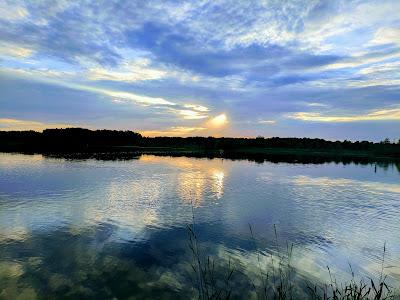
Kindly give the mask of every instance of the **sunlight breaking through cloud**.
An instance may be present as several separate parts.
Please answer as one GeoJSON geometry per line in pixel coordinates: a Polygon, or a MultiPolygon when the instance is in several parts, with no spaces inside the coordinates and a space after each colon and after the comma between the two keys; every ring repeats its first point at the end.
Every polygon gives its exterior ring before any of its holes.
{"type": "Polygon", "coordinates": [[[215,117],[214,117],[207,122],[207,125],[212,128],[219,128],[227,124],[228,122],[226,114],[222,113],[223,114],[218,115],[215,117]]]}

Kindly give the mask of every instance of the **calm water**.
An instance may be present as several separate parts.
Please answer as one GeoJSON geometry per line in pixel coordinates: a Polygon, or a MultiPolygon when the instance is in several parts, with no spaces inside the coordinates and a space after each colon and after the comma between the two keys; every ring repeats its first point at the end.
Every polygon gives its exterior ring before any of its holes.
{"type": "Polygon", "coordinates": [[[38,155],[0,154],[0,298],[13,299],[17,297],[119,298],[124,299],[134,294],[139,298],[154,297],[174,298],[178,295],[192,295],[190,262],[191,258],[188,243],[187,225],[191,224],[194,211],[195,227],[204,251],[223,262],[232,259],[237,263],[241,273],[251,274],[258,265],[254,242],[250,238],[249,223],[254,230],[258,245],[266,259],[276,252],[273,224],[277,225],[278,243],[294,243],[293,263],[301,278],[328,279],[327,264],[339,280],[349,279],[349,262],[357,276],[378,276],[381,269],[383,246],[386,241],[385,272],[393,285],[400,285],[400,173],[397,165],[376,168],[372,165],[339,164],[329,163],[322,164],[256,163],[244,160],[203,159],[142,156],[138,159],[121,161],[75,160],[48,158],[38,155]]]}

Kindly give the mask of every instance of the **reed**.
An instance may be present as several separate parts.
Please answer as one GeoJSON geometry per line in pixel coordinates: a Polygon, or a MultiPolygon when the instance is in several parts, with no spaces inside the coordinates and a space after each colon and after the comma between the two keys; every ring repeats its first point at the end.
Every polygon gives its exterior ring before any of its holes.
{"type": "Polygon", "coordinates": [[[367,281],[364,279],[356,280],[354,272],[351,265],[349,263],[349,267],[352,277],[350,281],[344,284],[338,283],[332,274],[329,267],[327,268],[330,278],[330,282],[322,286],[314,284],[313,286],[308,286],[311,298],[317,300],[321,299],[344,300],[378,300],[399,299],[399,295],[396,296],[393,288],[389,286],[386,282],[387,277],[384,273],[385,266],[386,244],[385,242],[383,249],[380,278],[375,280],[370,277],[367,281]]]}
{"type": "Polygon", "coordinates": [[[193,259],[191,266],[194,276],[194,286],[199,299],[203,300],[207,299],[220,300],[235,297],[245,298],[249,295],[255,295],[256,299],[272,300],[301,299],[324,300],[379,300],[400,299],[400,295],[395,293],[394,288],[386,283],[387,277],[384,273],[385,266],[386,244],[384,244],[381,267],[381,273],[378,279],[369,278],[357,280],[350,264],[349,266],[352,278],[349,282],[338,282],[327,266],[327,270],[331,282],[325,283],[307,282],[302,288],[295,278],[296,271],[292,264],[293,256],[293,244],[286,243],[285,247],[280,246],[276,227],[274,224],[275,245],[276,253],[270,255],[270,263],[266,265],[262,263],[261,256],[265,254],[260,250],[258,241],[255,236],[252,227],[249,223],[250,237],[256,250],[257,260],[257,271],[252,277],[244,276],[240,267],[233,264],[230,257],[224,267],[221,259],[212,257],[206,254],[199,241],[196,231],[193,213],[193,223],[188,226],[189,246],[193,259]],[[234,277],[240,277],[239,281],[248,280],[248,286],[250,290],[235,290],[237,287],[234,281],[234,277]]]}
{"type": "Polygon", "coordinates": [[[203,300],[209,299],[214,300],[230,299],[232,290],[231,281],[235,269],[232,267],[230,259],[227,267],[219,268],[216,265],[216,260],[209,256],[204,254],[201,247],[195,230],[194,213],[193,214],[193,220],[192,224],[188,226],[189,246],[192,254],[193,260],[191,264],[191,267],[195,275],[194,285],[198,292],[198,299],[203,300]]]}

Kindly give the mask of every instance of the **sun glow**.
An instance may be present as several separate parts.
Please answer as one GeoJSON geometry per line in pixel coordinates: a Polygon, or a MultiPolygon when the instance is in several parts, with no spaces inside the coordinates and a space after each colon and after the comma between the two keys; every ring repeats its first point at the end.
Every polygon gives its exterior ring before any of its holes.
{"type": "Polygon", "coordinates": [[[227,122],[227,118],[226,114],[223,113],[209,120],[208,124],[210,127],[217,128],[224,126],[228,121],[227,122]]]}

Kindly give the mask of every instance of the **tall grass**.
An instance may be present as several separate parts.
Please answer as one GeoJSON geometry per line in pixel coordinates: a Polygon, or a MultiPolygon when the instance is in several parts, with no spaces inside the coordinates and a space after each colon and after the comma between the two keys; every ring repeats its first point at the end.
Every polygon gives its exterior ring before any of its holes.
{"type": "Polygon", "coordinates": [[[231,265],[231,261],[229,259],[228,266],[221,268],[216,265],[216,260],[211,257],[204,254],[195,231],[195,226],[193,208],[192,206],[193,220],[192,224],[188,226],[189,247],[193,256],[193,260],[191,264],[191,267],[195,275],[194,285],[198,292],[198,299],[204,300],[208,299],[215,300],[230,299],[232,290],[231,283],[232,276],[235,270],[231,265]]]}
{"type": "Polygon", "coordinates": [[[286,244],[284,251],[279,245],[277,232],[275,224],[274,227],[275,246],[276,252],[274,256],[271,252],[270,259],[270,264],[268,265],[262,266],[261,259],[262,254],[258,246],[257,240],[254,234],[252,226],[249,223],[249,228],[252,241],[256,250],[258,273],[257,271],[259,285],[254,284],[254,280],[250,279],[253,282],[252,287],[256,294],[258,299],[293,299],[293,290],[294,286],[293,281],[294,269],[292,265],[293,244],[286,244]]]}
{"type": "Polygon", "coordinates": [[[281,247],[278,242],[277,228],[274,224],[275,245],[276,253],[270,255],[270,264],[263,263],[261,257],[265,253],[261,251],[251,225],[249,225],[251,240],[256,250],[257,260],[257,270],[253,277],[243,276],[240,266],[234,265],[229,257],[227,265],[223,266],[221,260],[205,254],[195,230],[194,213],[193,216],[193,223],[188,226],[189,246],[193,259],[191,266],[194,276],[194,285],[199,299],[203,300],[208,299],[229,299],[233,296],[244,298],[251,293],[257,299],[272,300],[301,299],[324,300],[379,300],[400,299],[400,297],[395,295],[393,288],[386,283],[387,278],[384,274],[386,249],[386,243],[383,250],[380,278],[374,280],[373,278],[357,280],[350,264],[349,266],[352,278],[349,282],[339,283],[333,276],[329,267],[326,268],[330,278],[330,283],[313,283],[307,282],[304,287],[299,287],[299,283],[295,280],[296,270],[292,265],[293,253],[293,246],[286,243],[285,247],[281,247]],[[245,277],[249,282],[249,291],[239,289],[234,280],[237,275],[242,281],[245,277]]]}
{"type": "Polygon", "coordinates": [[[370,278],[366,281],[363,279],[356,281],[354,271],[349,263],[349,267],[352,277],[350,281],[344,284],[336,282],[338,281],[333,277],[329,267],[327,267],[330,279],[329,283],[322,286],[320,285],[308,286],[311,298],[317,300],[321,299],[344,300],[376,300],[399,299],[399,296],[394,295],[393,288],[386,283],[387,276],[384,273],[385,266],[386,244],[385,242],[383,249],[381,268],[379,279],[374,280],[370,278]]]}

